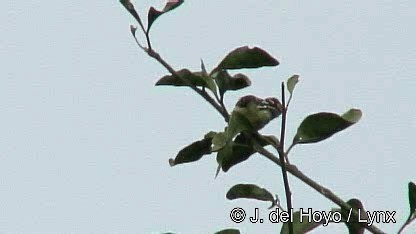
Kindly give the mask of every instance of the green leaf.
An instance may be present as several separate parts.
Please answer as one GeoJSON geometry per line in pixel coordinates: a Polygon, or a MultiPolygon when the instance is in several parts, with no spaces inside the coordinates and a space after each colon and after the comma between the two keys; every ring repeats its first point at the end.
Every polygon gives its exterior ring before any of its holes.
{"type": "Polygon", "coordinates": [[[220,132],[215,134],[212,140],[212,151],[215,152],[223,148],[228,142],[229,141],[225,132],[220,132]]]}
{"type": "Polygon", "coordinates": [[[202,156],[212,153],[211,152],[212,137],[209,132],[203,140],[197,141],[185,147],[181,150],[180,150],[175,158],[176,159],[169,159],[169,163],[172,167],[173,166],[180,164],[192,162],[196,161],[202,158],[202,156]]]}
{"type": "Polygon", "coordinates": [[[237,229],[226,229],[222,230],[218,232],[214,233],[217,234],[240,234],[240,231],[237,229]]]}
{"type": "Polygon", "coordinates": [[[233,91],[237,90],[242,89],[251,85],[251,82],[249,78],[243,74],[239,73],[233,76],[231,76],[226,70],[222,70],[217,73],[215,73],[214,78],[218,86],[221,97],[223,96],[226,91],[233,91]]]}
{"type": "Polygon", "coordinates": [[[409,197],[410,213],[412,215],[416,215],[416,184],[412,182],[409,182],[408,187],[409,192],[408,193],[409,197]]]}
{"type": "MultiPolygon", "coordinates": [[[[197,86],[201,87],[205,87],[209,89],[214,92],[216,92],[216,87],[215,83],[212,78],[208,77],[209,76],[204,76],[202,72],[192,72],[187,69],[182,69],[178,71],[177,70],[177,74],[184,79],[188,80],[191,84],[197,86]]],[[[182,79],[176,76],[170,75],[166,75],[158,80],[155,85],[158,86],[164,85],[173,86],[188,86],[182,79]]]]}
{"type": "Polygon", "coordinates": [[[362,115],[362,114],[361,110],[357,109],[350,109],[350,110],[343,114],[341,117],[345,120],[351,123],[356,123],[361,119],[362,115]]]}
{"type": "MultiPolygon", "coordinates": [[[[363,234],[365,230],[365,229],[359,222],[358,217],[351,215],[348,222],[345,223],[349,231],[349,234],[363,234]]],[[[368,220],[368,218],[361,201],[357,199],[350,199],[350,200],[346,202],[355,210],[360,213],[360,219],[363,220],[368,220]]],[[[348,220],[348,217],[350,212],[349,210],[341,209],[343,211],[342,216],[343,220],[348,220]]]]}
{"type": "Polygon", "coordinates": [[[336,114],[332,113],[323,112],[311,115],[305,118],[298,128],[298,129],[293,141],[294,144],[300,144],[313,143],[321,141],[326,139],[330,137],[334,134],[345,129],[350,126],[358,122],[362,116],[362,112],[358,109],[352,109],[347,112],[341,116],[336,114]]]}
{"type": "Polygon", "coordinates": [[[204,76],[208,76],[208,74],[204,63],[202,59],[201,60],[201,69],[202,73],[204,76]]]}
{"type": "Polygon", "coordinates": [[[162,11],[157,10],[153,7],[150,8],[148,12],[148,23],[147,32],[149,32],[152,25],[158,17],[165,13],[166,13],[174,9],[180,5],[185,1],[183,0],[168,0],[168,1],[162,11]]]}
{"type": "Polygon", "coordinates": [[[280,65],[278,61],[265,51],[257,47],[251,48],[244,46],[245,47],[240,47],[230,52],[220,63],[214,71],[218,71],[224,69],[232,69],[253,68],[257,68],[265,66],[275,66],[280,65]]]}
{"type": "Polygon", "coordinates": [[[294,75],[290,77],[287,81],[287,88],[290,94],[292,94],[295,87],[299,80],[299,75],[294,75]]]}
{"type": "Polygon", "coordinates": [[[276,205],[276,201],[272,194],[269,191],[254,184],[237,184],[230,188],[226,195],[226,198],[230,200],[238,199],[242,198],[253,199],[264,201],[269,201],[272,203],[270,208],[271,208],[276,205]]]}
{"type": "MultiPolygon", "coordinates": [[[[308,223],[307,218],[303,218],[301,223],[300,216],[300,211],[297,211],[293,213],[293,233],[296,234],[303,234],[308,232],[312,230],[321,225],[320,223],[312,222],[308,223]]],[[[281,234],[289,234],[289,226],[287,222],[284,222],[281,229],[281,234]]]]}
{"type": "Polygon", "coordinates": [[[279,146],[280,142],[274,135],[262,135],[262,140],[263,140],[262,144],[261,142],[262,146],[269,145],[279,146]]]}

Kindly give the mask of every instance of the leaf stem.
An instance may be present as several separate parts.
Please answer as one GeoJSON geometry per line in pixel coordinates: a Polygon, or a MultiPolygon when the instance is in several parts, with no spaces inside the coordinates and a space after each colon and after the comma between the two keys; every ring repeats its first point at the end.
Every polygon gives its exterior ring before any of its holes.
{"type": "MultiPolygon", "coordinates": [[[[287,108],[286,110],[285,99],[285,86],[283,82],[282,83],[281,87],[282,97],[282,113],[281,130],[280,143],[278,149],[279,158],[281,166],[283,179],[284,183],[286,199],[287,209],[290,215],[288,220],[292,220],[291,214],[292,208],[291,194],[287,173],[285,159],[284,145],[285,139],[286,118],[287,108]]],[[[289,229],[289,234],[293,234],[293,224],[294,223],[290,222],[288,223],[289,229]]]]}

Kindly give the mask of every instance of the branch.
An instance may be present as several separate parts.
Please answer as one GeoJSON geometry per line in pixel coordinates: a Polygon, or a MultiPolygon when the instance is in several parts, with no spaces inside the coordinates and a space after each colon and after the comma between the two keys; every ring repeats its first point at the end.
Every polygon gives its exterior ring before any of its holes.
{"type": "Polygon", "coordinates": [[[145,51],[148,55],[156,60],[163,66],[174,76],[179,78],[193,90],[199,94],[201,96],[217,110],[223,117],[227,123],[229,119],[229,115],[227,111],[222,107],[207,93],[199,89],[188,80],[180,76],[166,61],[162,59],[160,55],[152,49],[145,49],[145,51]]]}
{"type": "MultiPolygon", "coordinates": [[[[295,165],[291,164],[287,164],[286,167],[287,172],[288,172],[302,181],[330,200],[342,208],[348,210],[350,210],[352,207],[327,188],[319,184],[301,172],[295,165]]],[[[257,148],[256,151],[270,160],[276,164],[280,166],[282,165],[279,160],[274,154],[263,148],[257,148]]],[[[369,226],[365,223],[361,223],[362,226],[368,230],[373,233],[380,234],[386,234],[374,225],[369,226]]],[[[353,216],[358,217],[358,212],[353,209],[352,214],[353,216]]]]}
{"type": "MultiPolygon", "coordinates": [[[[287,209],[289,212],[289,214],[291,214],[292,208],[291,193],[288,179],[285,160],[284,144],[285,138],[286,118],[287,108],[286,110],[284,82],[281,86],[282,104],[282,113],[281,130],[280,143],[278,149],[279,158],[281,167],[285,190],[287,209]]],[[[288,223],[289,229],[289,234],[293,234],[293,224],[294,223],[290,222],[288,223]]],[[[291,217],[288,218],[291,220],[291,217]]]]}
{"type": "Polygon", "coordinates": [[[150,48],[146,48],[140,44],[135,35],[134,33],[133,36],[138,46],[150,56],[160,63],[161,65],[167,69],[169,73],[183,81],[183,82],[202,97],[216,109],[223,117],[226,122],[230,121],[229,120],[229,114],[222,102],[219,105],[208,93],[203,90],[200,89],[193,84],[188,80],[180,76],[159,54],[151,48],[151,46],[149,36],[147,32],[145,31],[143,27],[142,28],[142,29],[146,36],[147,43],[149,47],[150,48]]]}

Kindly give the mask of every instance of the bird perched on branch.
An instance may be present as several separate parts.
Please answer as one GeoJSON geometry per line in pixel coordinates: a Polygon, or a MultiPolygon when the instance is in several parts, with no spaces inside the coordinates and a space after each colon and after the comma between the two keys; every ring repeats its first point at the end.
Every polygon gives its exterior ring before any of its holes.
{"type": "Polygon", "coordinates": [[[241,97],[237,103],[233,111],[237,112],[245,117],[249,121],[253,128],[253,130],[257,131],[261,129],[272,120],[277,117],[281,115],[283,109],[282,105],[278,99],[274,97],[270,97],[265,99],[262,99],[253,95],[246,95],[248,96],[241,97]]]}

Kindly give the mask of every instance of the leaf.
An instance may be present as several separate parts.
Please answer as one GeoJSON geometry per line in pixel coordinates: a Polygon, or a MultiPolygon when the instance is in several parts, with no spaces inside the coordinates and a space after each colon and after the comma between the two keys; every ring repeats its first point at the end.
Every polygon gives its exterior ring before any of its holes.
{"type": "Polygon", "coordinates": [[[120,2],[126,9],[136,20],[141,26],[142,22],[140,17],[136,11],[133,4],[132,4],[130,0],[120,0],[120,2]]]}
{"type": "Polygon", "coordinates": [[[225,172],[227,172],[231,167],[240,163],[248,159],[254,152],[253,148],[248,145],[240,144],[232,142],[228,144],[217,152],[217,161],[221,167],[221,169],[225,172]]]}
{"type": "Polygon", "coordinates": [[[153,7],[150,8],[148,12],[148,23],[147,32],[149,32],[152,25],[159,16],[172,10],[181,5],[184,1],[185,0],[168,0],[165,6],[162,11],[157,10],[153,7]]]}
{"type": "Polygon", "coordinates": [[[169,163],[172,167],[173,166],[180,164],[192,162],[196,161],[202,158],[202,156],[206,155],[211,153],[211,148],[212,140],[213,138],[207,134],[205,138],[202,140],[194,142],[180,150],[175,158],[176,159],[169,159],[169,163]]]}
{"type": "MultiPolygon", "coordinates": [[[[350,221],[345,223],[349,231],[349,234],[363,234],[365,230],[365,229],[359,222],[358,217],[351,215],[349,220],[350,221]]],[[[363,220],[368,220],[368,218],[361,201],[357,199],[350,199],[350,200],[346,202],[355,210],[360,213],[360,219],[363,220]]],[[[342,209],[343,213],[343,220],[348,220],[348,215],[350,211],[348,210],[342,209]]]]}
{"type": "Polygon", "coordinates": [[[294,75],[290,77],[287,81],[287,88],[290,94],[292,94],[295,87],[299,80],[299,75],[294,75]]]}
{"type": "Polygon", "coordinates": [[[350,126],[358,122],[362,116],[362,112],[358,109],[351,109],[341,116],[333,113],[321,112],[316,114],[310,115],[304,119],[298,128],[297,132],[293,140],[293,144],[302,144],[313,143],[321,141],[326,139],[330,137],[334,134],[345,129],[350,126]]]}
{"type": "Polygon", "coordinates": [[[276,205],[276,201],[272,194],[269,191],[254,184],[237,184],[230,188],[226,195],[226,198],[230,200],[238,199],[242,198],[253,199],[264,201],[268,201],[272,202],[271,207],[269,208],[271,208],[276,205]]]}
{"type": "Polygon", "coordinates": [[[240,231],[237,229],[225,229],[220,231],[219,231],[214,234],[240,234],[240,231]]]}
{"type": "Polygon", "coordinates": [[[409,192],[408,193],[409,197],[410,213],[412,215],[416,215],[416,184],[412,182],[409,182],[408,187],[409,192]]]}
{"type": "Polygon", "coordinates": [[[215,134],[212,140],[212,151],[215,152],[221,149],[227,144],[228,140],[227,136],[225,132],[222,132],[215,134]]]}
{"type": "Polygon", "coordinates": [[[216,73],[214,77],[216,82],[218,86],[221,97],[223,96],[226,91],[233,91],[237,90],[242,89],[251,85],[251,82],[249,78],[243,74],[239,73],[233,76],[229,75],[229,74],[226,70],[222,70],[217,73],[216,73]]]}
{"type": "Polygon", "coordinates": [[[262,146],[269,145],[279,146],[280,142],[274,135],[262,135],[262,140],[264,140],[264,143],[263,141],[262,146]]]}
{"type": "MultiPolygon", "coordinates": [[[[222,170],[226,172],[232,167],[248,159],[252,155],[256,152],[252,143],[250,139],[247,138],[247,134],[239,134],[235,139],[235,140],[228,143],[222,149],[218,151],[217,156],[217,161],[222,170]]],[[[259,143],[263,147],[271,144],[270,141],[264,139],[264,137],[270,138],[270,136],[264,136],[259,143]]]]}
{"type": "Polygon", "coordinates": [[[130,30],[133,36],[134,38],[135,36],[135,32],[136,34],[137,27],[133,25],[130,25],[130,30]]]}
{"type": "MultiPolygon", "coordinates": [[[[216,92],[216,86],[212,78],[203,75],[202,72],[192,72],[187,69],[182,69],[178,71],[177,70],[177,74],[184,79],[188,80],[191,84],[196,86],[209,88],[211,91],[216,92]]],[[[164,85],[173,86],[189,86],[182,79],[176,76],[170,75],[166,75],[158,80],[155,85],[158,86],[164,85]]]]}
{"type": "Polygon", "coordinates": [[[208,73],[207,73],[205,65],[202,59],[201,60],[201,71],[204,76],[208,76],[208,73]]]}
{"type": "MultiPolygon", "coordinates": [[[[300,211],[297,211],[293,213],[293,233],[296,234],[303,234],[308,232],[312,230],[321,225],[320,223],[312,222],[308,223],[307,218],[303,218],[301,223],[300,216],[300,211]]],[[[289,234],[289,226],[287,222],[284,222],[281,229],[281,234],[289,234]]]]}
{"type": "Polygon", "coordinates": [[[252,68],[257,68],[265,66],[275,66],[280,65],[278,61],[265,51],[257,47],[251,48],[244,46],[245,47],[240,47],[230,52],[220,63],[214,71],[218,71],[224,69],[231,69],[252,68]]]}

